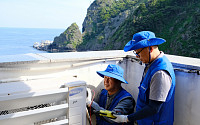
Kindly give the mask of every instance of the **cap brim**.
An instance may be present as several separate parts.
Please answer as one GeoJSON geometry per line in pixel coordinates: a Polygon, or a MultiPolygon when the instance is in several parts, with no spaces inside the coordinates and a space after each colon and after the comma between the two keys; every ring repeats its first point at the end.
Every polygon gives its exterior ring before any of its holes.
{"type": "Polygon", "coordinates": [[[139,41],[139,42],[133,45],[132,46],[131,42],[130,40],[125,46],[124,49],[125,52],[133,50],[138,50],[136,49],[144,48],[150,46],[159,45],[167,41],[161,38],[152,38],[148,40],[147,39],[139,41]]]}
{"type": "Polygon", "coordinates": [[[97,71],[97,74],[104,78],[104,76],[106,76],[114,78],[121,81],[123,83],[129,84],[128,83],[124,78],[109,72],[101,71],[97,71]]]}

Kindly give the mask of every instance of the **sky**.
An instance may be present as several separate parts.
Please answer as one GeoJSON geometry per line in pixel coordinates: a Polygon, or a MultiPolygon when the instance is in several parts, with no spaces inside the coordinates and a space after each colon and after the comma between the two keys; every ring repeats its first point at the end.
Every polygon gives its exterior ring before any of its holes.
{"type": "Polygon", "coordinates": [[[87,9],[94,0],[0,0],[0,27],[10,27],[31,28],[52,28],[65,29],[71,25],[72,23],[76,22],[80,29],[82,28],[82,24],[87,13],[87,9]]]}

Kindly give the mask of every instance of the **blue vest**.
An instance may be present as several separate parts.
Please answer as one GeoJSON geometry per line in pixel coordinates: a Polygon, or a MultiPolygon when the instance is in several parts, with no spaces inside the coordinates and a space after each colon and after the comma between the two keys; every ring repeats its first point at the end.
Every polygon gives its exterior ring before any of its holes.
{"type": "MultiPolygon", "coordinates": [[[[121,100],[127,97],[131,97],[132,99],[132,95],[122,88],[118,94],[116,95],[111,103],[110,107],[107,109],[105,110],[109,110],[112,111],[117,105],[121,100]]],[[[99,106],[104,108],[105,109],[107,99],[107,95],[108,91],[104,89],[101,91],[101,93],[99,97],[99,106]]],[[[112,124],[108,122],[97,116],[96,119],[97,124],[100,125],[123,125],[119,123],[112,123],[112,124]]],[[[122,124],[125,125],[127,124],[122,124]]]]}
{"type": "Polygon", "coordinates": [[[157,71],[162,70],[167,71],[170,75],[172,79],[172,83],[167,97],[165,102],[163,103],[159,112],[158,113],[154,115],[137,121],[139,125],[173,125],[174,117],[174,103],[175,85],[175,76],[172,64],[170,62],[165,55],[162,57],[157,59],[152,63],[147,72],[145,76],[142,80],[139,87],[139,92],[137,101],[136,106],[136,111],[138,111],[140,110],[147,105],[148,105],[149,101],[149,96],[150,82],[152,77],[157,71]]]}

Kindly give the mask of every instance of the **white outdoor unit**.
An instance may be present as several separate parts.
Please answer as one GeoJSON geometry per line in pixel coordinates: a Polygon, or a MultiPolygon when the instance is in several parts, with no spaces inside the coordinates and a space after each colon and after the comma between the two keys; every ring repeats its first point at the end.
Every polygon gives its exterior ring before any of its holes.
{"type": "Polygon", "coordinates": [[[64,85],[63,83],[62,87],[58,88],[54,88],[50,90],[42,90],[34,92],[7,93],[7,95],[1,95],[0,98],[0,125],[86,125],[86,89],[86,83],[83,81],[76,81],[74,82],[67,83],[64,85]]]}
{"type": "Polygon", "coordinates": [[[69,125],[86,125],[86,83],[83,81],[77,81],[75,82],[66,83],[65,86],[65,87],[69,88],[69,125]]]}

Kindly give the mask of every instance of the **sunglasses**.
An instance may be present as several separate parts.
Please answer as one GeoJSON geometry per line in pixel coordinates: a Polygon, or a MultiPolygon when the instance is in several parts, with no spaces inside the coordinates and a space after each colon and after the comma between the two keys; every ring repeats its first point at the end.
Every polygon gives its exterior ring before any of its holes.
{"type": "Polygon", "coordinates": [[[133,52],[136,56],[140,57],[139,53],[141,53],[142,52],[144,48],[138,52],[133,51],[133,52]]]}

